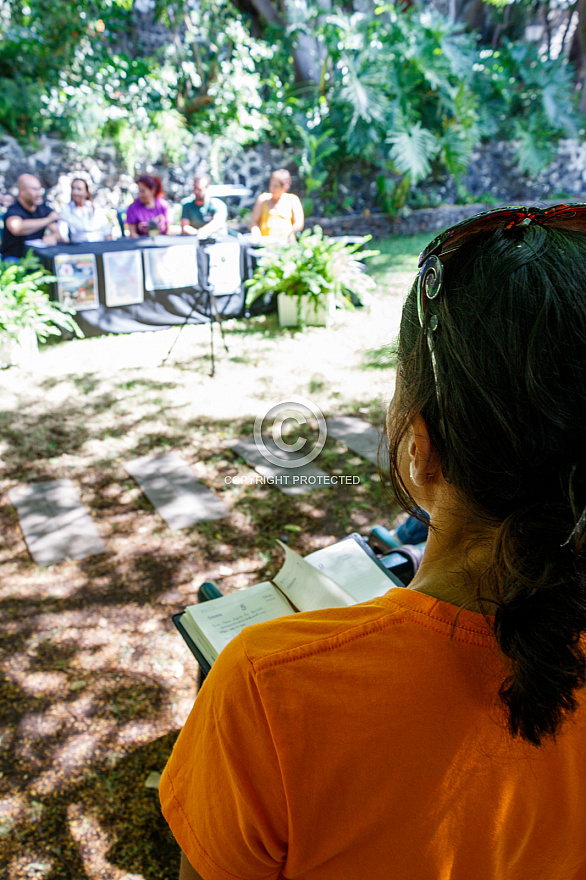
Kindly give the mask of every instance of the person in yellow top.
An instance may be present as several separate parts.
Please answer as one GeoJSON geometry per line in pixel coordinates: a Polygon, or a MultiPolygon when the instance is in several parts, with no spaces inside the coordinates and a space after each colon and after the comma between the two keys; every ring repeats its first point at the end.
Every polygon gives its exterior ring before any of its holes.
{"type": "Polygon", "coordinates": [[[294,240],[296,233],[302,231],[304,224],[304,213],[300,199],[295,195],[288,192],[291,185],[291,174],[285,169],[279,169],[272,172],[270,179],[269,191],[259,195],[253,208],[249,227],[254,237],[269,237],[275,239],[294,240]]]}

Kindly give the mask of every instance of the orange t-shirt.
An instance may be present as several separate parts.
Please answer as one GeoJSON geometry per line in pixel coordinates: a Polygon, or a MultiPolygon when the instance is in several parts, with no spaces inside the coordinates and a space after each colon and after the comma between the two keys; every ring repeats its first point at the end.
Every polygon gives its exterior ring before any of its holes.
{"type": "Polygon", "coordinates": [[[247,628],[221,654],[204,685],[162,776],[160,794],[164,813],[180,846],[204,880],[256,880],[282,877],[309,880],[584,880],[586,873],[586,715],[583,695],[577,715],[567,723],[556,742],[537,749],[507,734],[497,691],[506,671],[485,618],[408,589],[394,588],[382,598],[353,607],[300,614],[247,628]]]}

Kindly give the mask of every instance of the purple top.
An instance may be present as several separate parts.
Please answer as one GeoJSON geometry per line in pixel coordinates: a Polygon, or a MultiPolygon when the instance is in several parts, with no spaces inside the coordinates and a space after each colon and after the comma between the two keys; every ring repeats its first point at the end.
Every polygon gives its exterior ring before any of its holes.
{"type": "Polygon", "coordinates": [[[166,234],[168,229],[169,222],[168,219],[169,205],[166,200],[157,198],[153,207],[149,209],[137,199],[131,204],[127,210],[126,217],[126,223],[137,225],[137,231],[139,236],[144,236],[149,234],[149,222],[153,220],[157,222],[159,229],[159,234],[166,234]]]}

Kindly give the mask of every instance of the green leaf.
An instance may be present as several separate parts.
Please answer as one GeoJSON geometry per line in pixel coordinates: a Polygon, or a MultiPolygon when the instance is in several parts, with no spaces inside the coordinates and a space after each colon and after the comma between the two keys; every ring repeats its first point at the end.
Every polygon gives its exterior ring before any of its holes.
{"type": "MultiPolygon", "coordinates": [[[[317,304],[331,291],[338,304],[348,306],[348,296],[353,295],[360,301],[374,285],[354,255],[364,242],[369,240],[369,236],[363,237],[359,242],[350,244],[344,241],[335,241],[323,235],[321,227],[317,226],[300,234],[298,241],[285,243],[277,249],[264,249],[256,268],[253,278],[245,282],[248,289],[247,305],[260,296],[270,292],[281,293],[291,296],[311,297],[317,304]]],[[[366,257],[379,251],[369,251],[360,255],[366,257]]]]}
{"type": "Polygon", "coordinates": [[[545,169],[552,159],[554,150],[549,140],[539,136],[536,131],[522,130],[517,126],[518,146],[516,152],[516,158],[521,172],[532,175],[536,175],[545,169]]]}
{"type": "Polygon", "coordinates": [[[30,252],[17,264],[6,264],[0,260],[0,333],[15,339],[24,328],[32,327],[40,341],[46,340],[50,335],[60,335],[62,329],[69,330],[79,337],[84,335],[73,318],[74,311],[64,309],[51,301],[42,286],[57,280],[40,267],[39,261],[30,252]]]}
{"type": "Polygon", "coordinates": [[[396,168],[401,173],[408,174],[414,184],[422,180],[431,172],[431,161],[438,151],[439,145],[436,136],[417,122],[409,131],[405,130],[396,132],[389,135],[386,140],[391,146],[389,157],[396,168]]]}

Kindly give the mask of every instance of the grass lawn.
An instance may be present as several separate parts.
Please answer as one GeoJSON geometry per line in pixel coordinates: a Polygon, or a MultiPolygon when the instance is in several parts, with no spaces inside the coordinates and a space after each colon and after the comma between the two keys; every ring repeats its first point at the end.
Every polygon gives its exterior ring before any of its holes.
{"type": "Polygon", "coordinates": [[[224,591],[236,590],[272,575],[281,563],[275,539],[284,536],[302,554],[358,531],[366,535],[375,523],[391,524],[398,512],[382,488],[376,468],[330,437],[318,462],[325,472],[359,476],[359,484],[323,489],[291,499],[270,486],[236,485],[231,479],[252,474],[229,446],[234,439],[252,434],[255,417],[295,395],[312,400],[327,416],[355,414],[379,426],[394,388],[394,358],[391,346],[397,331],[402,301],[413,277],[418,255],[428,235],[375,243],[382,253],[369,263],[379,285],[369,309],[340,313],[333,326],[300,332],[279,330],[275,316],[225,323],[228,354],[222,349],[216,332],[217,373],[210,378],[208,325],[120,337],[103,337],[45,346],[32,373],[11,369],[0,374],[0,517],[2,524],[0,607],[3,634],[0,650],[0,860],[7,880],[176,880],[178,868],[177,850],[160,815],[156,789],[144,785],[150,774],[161,770],[197,693],[197,666],[171,624],[171,615],[195,600],[200,582],[215,580],[224,591]],[[106,546],[105,554],[41,569],[31,560],[6,492],[17,484],[65,477],[73,480],[106,546]],[[195,473],[229,507],[229,518],[171,532],[124,469],[125,460],[173,450],[179,452],[195,473]],[[161,365],[174,342],[172,356],[161,365]]]}

